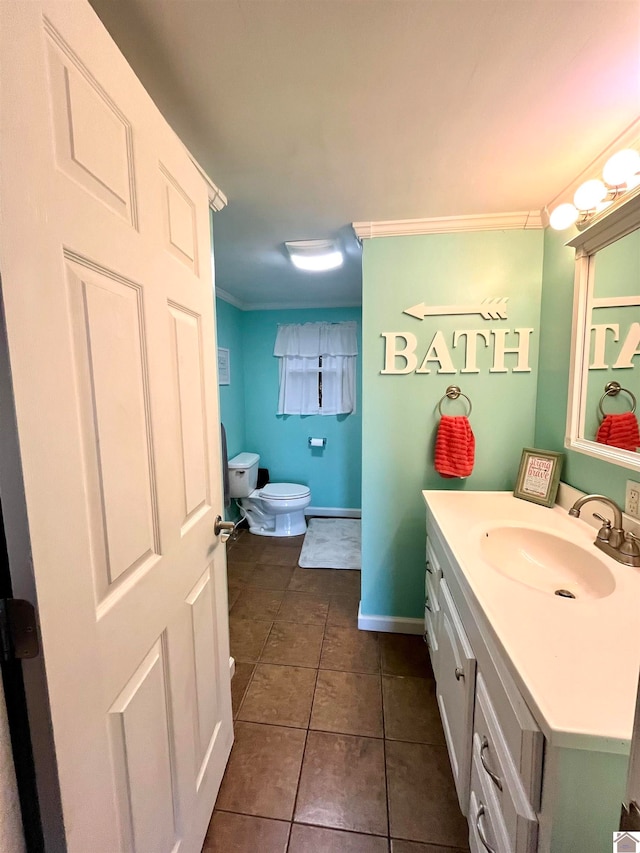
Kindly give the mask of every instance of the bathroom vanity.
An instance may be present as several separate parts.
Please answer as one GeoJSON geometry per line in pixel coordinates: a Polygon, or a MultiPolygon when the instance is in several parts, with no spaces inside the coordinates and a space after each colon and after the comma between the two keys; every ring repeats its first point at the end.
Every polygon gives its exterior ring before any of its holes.
{"type": "Polygon", "coordinates": [[[425,632],[437,685],[437,697],[460,805],[469,822],[469,841],[472,853],[598,853],[612,850],[612,832],[617,830],[625,786],[640,659],[638,604],[640,597],[640,570],[620,565],[594,547],[595,529],[558,506],[548,509],[515,498],[508,492],[423,491],[427,509],[425,632]]]}

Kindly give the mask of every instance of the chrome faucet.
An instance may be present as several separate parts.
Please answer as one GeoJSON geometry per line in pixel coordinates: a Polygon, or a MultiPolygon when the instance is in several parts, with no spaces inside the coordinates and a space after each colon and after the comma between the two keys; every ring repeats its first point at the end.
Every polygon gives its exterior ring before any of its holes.
{"type": "Polygon", "coordinates": [[[598,501],[607,505],[613,511],[613,526],[610,520],[594,512],[594,517],[602,522],[594,544],[618,562],[631,567],[640,567],[640,547],[638,543],[640,539],[631,532],[623,529],[622,510],[614,501],[603,495],[594,494],[584,496],[578,499],[569,511],[569,515],[579,518],[582,507],[590,501],[598,501]]]}

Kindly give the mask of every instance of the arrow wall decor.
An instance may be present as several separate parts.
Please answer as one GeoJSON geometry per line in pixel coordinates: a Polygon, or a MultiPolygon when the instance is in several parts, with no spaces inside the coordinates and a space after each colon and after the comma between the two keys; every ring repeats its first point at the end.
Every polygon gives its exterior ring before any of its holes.
{"type": "Polygon", "coordinates": [[[404,310],[403,312],[420,320],[424,320],[428,316],[459,315],[479,315],[486,320],[507,319],[507,306],[508,298],[498,298],[486,299],[478,302],[461,305],[428,306],[423,302],[404,310]]]}

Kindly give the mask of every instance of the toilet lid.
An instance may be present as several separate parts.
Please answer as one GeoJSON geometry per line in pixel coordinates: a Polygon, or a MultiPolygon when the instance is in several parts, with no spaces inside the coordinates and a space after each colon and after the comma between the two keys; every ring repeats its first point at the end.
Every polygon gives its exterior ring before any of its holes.
{"type": "Polygon", "coordinates": [[[260,490],[260,496],[266,498],[273,500],[278,500],[293,499],[307,497],[310,493],[310,488],[299,484],[285,483],[269,483],[260,490]]]}

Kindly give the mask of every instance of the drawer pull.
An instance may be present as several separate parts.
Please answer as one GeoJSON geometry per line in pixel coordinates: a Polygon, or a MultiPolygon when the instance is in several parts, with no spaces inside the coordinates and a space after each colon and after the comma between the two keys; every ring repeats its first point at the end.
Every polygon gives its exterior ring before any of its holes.
{"type": "Polygon", "coordinates": [[[498,853],[494,848],[490,846],[485,837],[483,830],[481,826],[481,818],[485,813],[485,806],[481,801],[476,816],[476,826],[477,832],[481,842],[486,850],[490,853],[498,853]]]}
{"type": "Polygon", "coordinates": [[[484,736],[481,741],[480,754],[480,759],[483,767],[488,776],[489,776],[499,790],[502,791],[502,783],[501,779],[487,764],[484,753],[489,747],[488,737],[484,736]]]}
{"type": "Polygon", "coordinates": [[[431,564],[429,560],[427,560],[426,563],[426,569],[428,573],[433,574],[433,569],[431,568],[431,564]]]}
{"type": "Polygon", "coordinates": [[[425,602],[425,608],[430,612],[428,613],[433,613],[433,612],[428,599],[426,599],[425,602]]]}
{"type": "Polygon", "coordinates": [[[456,667],[455,670],[455,674],[456,680],[461,681],[459,680],[464,680],[465,675],[464,674],[464,670],[460,667],[456,667]]]}

